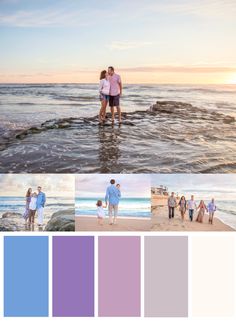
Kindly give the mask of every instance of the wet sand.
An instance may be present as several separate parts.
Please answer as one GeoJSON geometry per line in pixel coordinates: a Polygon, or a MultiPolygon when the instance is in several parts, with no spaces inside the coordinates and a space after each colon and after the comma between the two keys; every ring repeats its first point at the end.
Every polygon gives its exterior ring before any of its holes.
{"type": "Polygon", "coordinates": [[[218,219],[218,218],[214,217],[214,221],[212,225],[208,223],[209,216],[206,213],[204,216],[203,223],[196,222],[197,212],[194,213],[194,220],[190,223],[188,216],[188,211],[185,215],[185,220],[182,222],[180,213],[177,207],[175,211],[175,217],[169,221],[168,214],[168,206],[162,206],[152,205],[151,231],[233,231],[235,230],[218,219]]]}
{"type": "Polygon", "coordinates": [[[109,219],[107,218],[104,219],[103,225],[99,225],[96,217],[89,216],[76,216],[75,219],[75,231],[150,231],[151,225],[151,220],[149,219],[139,219],[119,218],[117,219],[117,223],[112,225],[109,225],[109,219]]]}

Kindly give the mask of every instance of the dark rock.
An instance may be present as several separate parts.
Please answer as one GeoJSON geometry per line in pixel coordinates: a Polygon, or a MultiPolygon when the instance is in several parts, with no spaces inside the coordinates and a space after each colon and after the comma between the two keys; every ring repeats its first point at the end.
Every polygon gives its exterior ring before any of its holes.
{"type": "Polygon", "coordinates": [[[2,217],[3,218],[22,218],[22,214],[13,212],[7,212],[3,214],[2,217]]]}
{"type": "Polygon", "coordinates": [[[22,214],[13,212],[5,212],[0,219],[0,231],[21,231],[25,230],[24,221],[22,217],[22,214]]]}
{"type": "Polygon", "coordinates": [[[69,209],[65,210],[61,210],[53,214],[51,218],[48,222],[45,228],[45,231],[75,231],[75,214],[74,209],[69,209]]]}

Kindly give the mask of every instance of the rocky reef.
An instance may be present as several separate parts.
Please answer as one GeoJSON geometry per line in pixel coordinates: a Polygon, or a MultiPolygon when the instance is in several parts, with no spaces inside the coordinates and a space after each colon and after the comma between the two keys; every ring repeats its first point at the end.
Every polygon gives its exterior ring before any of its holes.
{"type": "Polygon", "coordinates": [[[74,209],[68,209],[66,210],[62,210],[58,211],[52,215],[51,219],[48,222],[44,230],[47,231],[75,231],[75,214],[74,209]]]}
{"type": "MultiPolygon", "coordinates": [[[[74,209],[67,209],[65,210],[61,210],[54,213],[52,215],[50,219],[43,230],[46,231],[74,231],[75,229],[75,218],[74,209]]],[[[0,219],[0,231],[22,231],[37,230],[29,227],[29,225],[25,223],[24,219],[21,213],[13,212],[5,212],[0,219]]],[[[37,228],[37,224],[34,224],[35,228],[37,228]]],[[[41,230],[43,229],[38,229],[41,230]]]]}

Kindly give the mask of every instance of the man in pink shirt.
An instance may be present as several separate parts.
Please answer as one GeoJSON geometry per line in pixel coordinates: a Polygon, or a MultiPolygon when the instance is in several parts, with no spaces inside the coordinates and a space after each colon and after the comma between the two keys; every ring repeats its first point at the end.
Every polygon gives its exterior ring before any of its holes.
{"type": "Polygon", "coordinates": [[[114,122],[115,114],[114,108],[116,107],[119,118],[119,122],[121,123],[121,116],[120,101],[120,97],[122,94],[122,84],[121,79],[119,75],[115,73],[114,69],[111,65],[108,69],[109,78],[110,86],[110,90],[109,105],[111,109],[112,118],[112,122],[114,122]]]}

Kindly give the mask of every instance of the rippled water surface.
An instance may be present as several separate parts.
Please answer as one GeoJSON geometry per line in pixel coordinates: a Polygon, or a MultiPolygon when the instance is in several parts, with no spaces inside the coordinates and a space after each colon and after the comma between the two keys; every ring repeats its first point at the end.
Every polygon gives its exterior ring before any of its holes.
{"type": "Polygon", "coordinates": [[[129,85],[125,86],[122,98],[123,121],[120,127],[116,122],[113,126],[109,118],[104,126],[99,126],[96,116],[99,108],[97,85],[91,84],[44,84],[38,85],[0,84],[0,109],[1,113],[0,122],[0,172],[64,172],[73,173],[102,172],[125,173],[162,172],[236,172],[235,120],[236,114],[236,86],[200,86],[150,85],[129,85]],[[158,102],[151,110],[149,107],[158,102]]]}

